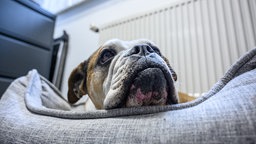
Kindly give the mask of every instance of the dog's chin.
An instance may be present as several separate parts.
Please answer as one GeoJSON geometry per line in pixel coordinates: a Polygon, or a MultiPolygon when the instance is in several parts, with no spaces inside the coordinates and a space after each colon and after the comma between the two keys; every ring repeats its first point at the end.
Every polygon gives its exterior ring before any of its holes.
{"type": "Polygon", "coordinates": [[[132,81],[131,84],[125,104],[125,107],[137,107],[141,106],[158,105],[166,105],[167,103],[168,96],[169,90],[169,85],[166,79],[166,77],[163,71],[159,68],[148,68],[138,73],[132,81]]]}

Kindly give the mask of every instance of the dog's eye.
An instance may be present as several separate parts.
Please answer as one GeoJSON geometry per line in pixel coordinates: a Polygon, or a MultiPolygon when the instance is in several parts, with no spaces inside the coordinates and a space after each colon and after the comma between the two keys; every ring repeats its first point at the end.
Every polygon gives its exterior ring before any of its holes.
{"type": "Polygon", "coordinates": [[[101,55],[100,62],[102,64],[104,64],[110,60],[115,56],[115,52],[111,50],[104,50],[101,55]]]}

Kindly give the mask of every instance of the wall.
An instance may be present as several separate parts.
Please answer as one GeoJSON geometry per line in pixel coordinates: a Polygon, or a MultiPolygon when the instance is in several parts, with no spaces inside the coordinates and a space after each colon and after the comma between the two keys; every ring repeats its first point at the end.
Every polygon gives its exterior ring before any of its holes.
{"type": "Polygon", "coordinates": [[[184,1],[170,5],[166,5],[156,10],[152,10],[148,12],[119,20],[103,26],[100,33],[100,43],[104,42],[110,38],[117,37],[125,40],[129,40],[139,38],[147,38],[154,41],[159,47],[164,56],[166,56],[170,62],[170,64],[177,74],[178,80],[178,90],[193,96],[199,96],[203,93],[207,92],[224,74],[237,59],[248,51],[256,46],[256,0],[185,0],[184,1]]]}
{"type": "Polygon", "coordinates": [[[68,53],[65,67],[62,88],[62,94],[66,96],[68,88],[67,83],[69,75],[74,68],[81,62],[87,59],[98,47],[99,39],[99,35],[89,30],[90,24],[94,24],[100,26],[122,18],[141,13],[172,3],[174,3],[181,0],[87,0],[87,1],[76,7],[62,13],[58,15],[56,24],[54,37],[56,38],[61,35],[63,30],[66,30],[70,37],[70,41],[68,53]]]}

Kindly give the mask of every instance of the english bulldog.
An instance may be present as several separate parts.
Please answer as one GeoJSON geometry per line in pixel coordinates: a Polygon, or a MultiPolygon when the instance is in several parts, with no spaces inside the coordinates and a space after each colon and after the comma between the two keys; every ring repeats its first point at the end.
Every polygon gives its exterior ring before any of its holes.
{"type": "Polygon", "coordinates": [[[72,72],[68,81],[68,101],[72,104],[76,103],[84,95],[88,94],[89,99],[86,103],[86,109],[110,109],[128,107],[135,107],[157,105],[167,105],[176,104],[180,101],[175,87],[175,82],[177,79],[177,75],[167,60],[162,54],[157,46],[151,41],[143,39],[131,41],[125,41],[114,39],[109,41],[104,44],[86,60],[78,65],[72,72]]]}

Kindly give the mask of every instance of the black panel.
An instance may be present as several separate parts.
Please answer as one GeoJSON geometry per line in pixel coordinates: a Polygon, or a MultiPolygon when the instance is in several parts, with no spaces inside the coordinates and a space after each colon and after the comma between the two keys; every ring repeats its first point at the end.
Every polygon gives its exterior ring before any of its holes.
{"type": "Polygon", "coordinates": [[[8,87],[13,80],[11,79],[4,78],[0,77],[0,99],[1,97],[8,87]]]}
{"type": "Polygon", "coordinates": [[[5,75],[5,76],[13,78],[21,76],[26,75],[29,70],[33,69],[37,69],[44,77],[49,78],[50,67],[51,61],[51,52],[37,47],[8,37],[1,35],[0,36],[0,75],[5,75]]]}
{"type": "Polygon", "coordinates": [[[25,5],[12,0],[0,0],[0,33],[3,33],[9,36],[37,45],[47,49],[52,48],[53,38],[52,39],[54,27],[54,19],[49,18],[34,10],[25,6],[25,5]]]}

